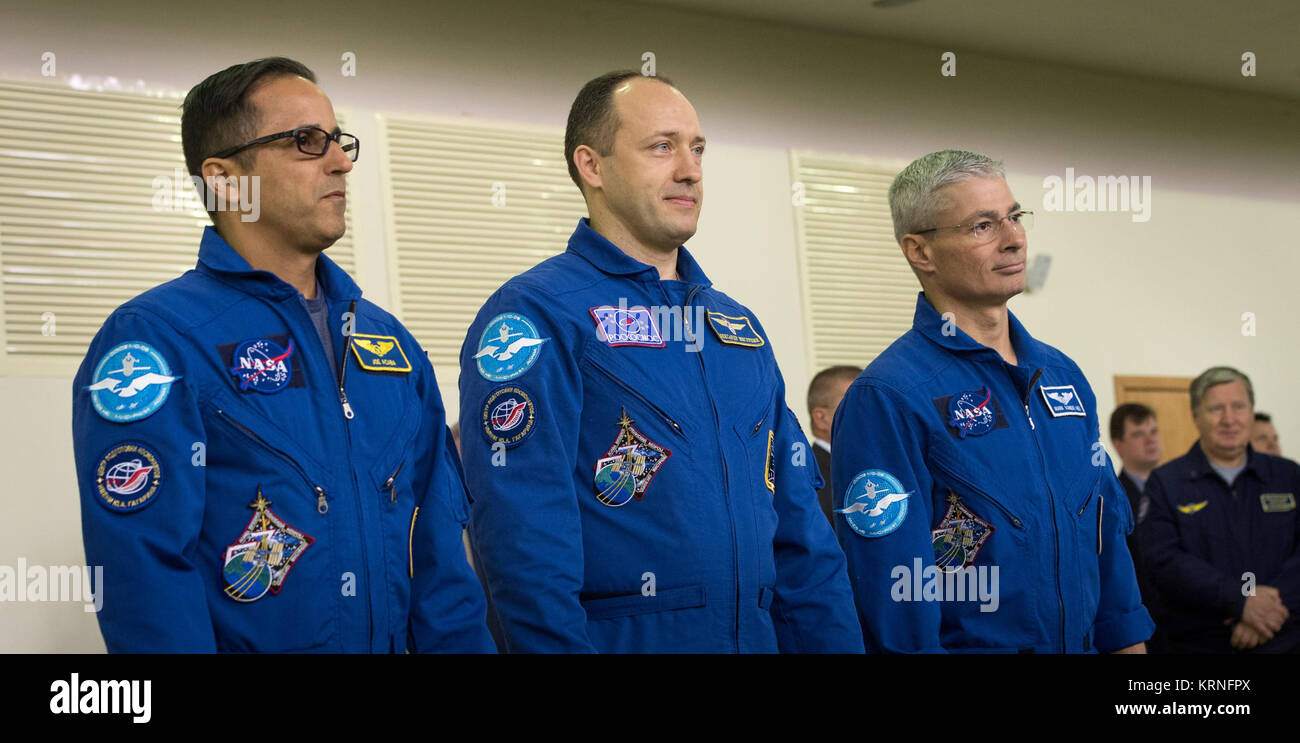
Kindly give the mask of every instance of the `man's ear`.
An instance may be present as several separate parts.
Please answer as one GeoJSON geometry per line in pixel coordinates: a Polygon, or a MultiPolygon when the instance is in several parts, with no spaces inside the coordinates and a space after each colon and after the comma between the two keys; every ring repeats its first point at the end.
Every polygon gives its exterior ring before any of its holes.
{"type": "Polygon", "coordinates": [[[578,145],[573,154],[574,162],[580,178],[588,188],[601,188],[603,184],[600,166],[600,157],[592,147],[585,145],[578,145]]]}
{"type": "Polygon", "coordinates": [[[916,272],[921,275],[931,275],[937,271],[933,259],[933,245],[920,235],[910,233],[903,236],[900,245],[905,258],[916,272]]]}
{"type": "Polygon", "coordinates": [[[212,211],[222,212],[228,210],[227,205],[240,204],[239,179],[235,171],[235,164],[228,158],[209,158],[201,164],[201,174],[203,182],[201,196],[206,198],[205,207],[212,211]]]}

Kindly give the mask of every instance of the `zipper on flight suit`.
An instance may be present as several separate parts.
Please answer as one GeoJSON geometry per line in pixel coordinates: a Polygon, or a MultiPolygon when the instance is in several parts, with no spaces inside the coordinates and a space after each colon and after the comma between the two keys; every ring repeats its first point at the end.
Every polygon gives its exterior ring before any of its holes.
{"type": "MultiPolygon", "coordinates": [[[[725,456],[721,443],[722,434],[719,415],[714,401],[708,387],[706,370],[702,349],[696,354],[699,358],[702,379],[706,396],[708,396],[715,423],[715,430],[717,434],[719,459],[723,477],[723,492],[728,511],[730,536],[733,550],[733,573],[735,589],[735,615],[734,636],[736,652],[740,652],[740,631],[741,591],[739,571],[739,558],[735,524],[735,517],[730,500],[729,477],[725,456]]],[[[690,314],[687,308],[691,306],[691,300],[704,286],[698,285],[690,289],[682,310],[684,327],[688,329],[692,340],[704,329],[690,327],[690,314]]],[[[670,300],[664,290],[665,300],[670,300]]]]}
{"type": "Polygon", "coordinates": [[[297,461],[283,451],[271,445],[248,427],[237,421],[222,409],[214,406],[215,411],[221,419],[227,422],[244,435],[288,462],[291,466],[308,485],[317,497],[317,511],[324,516],[328,511],[328,497],[325,490],[319,485],[315,483],[297,461]]]}
{"type": "Polygon", "coordinates": [[[629,384],[608,370],[598,362],[593,362],[592,366],[603,375],[620,387],[627,393],[655,412],[678,434],[685,438],[684,430],[676,421],[661,408],[635,389],[629,384]]]}
{"type": "Polygon", "coordinates": [[[1067,652],[1066,643],[1066,623],[1064,602],[1061,586],[1061,562],[1059,538],[1059,528],[1057,522],[1054,494],[1051,489],[1046,461],[1029,410],[1029,403],[1034,386],[1042,374],[1042,369],[1036,369],[1027,387],[1023,401],[1026,415],[1031,427],[1031,434],[1038,452],[1044,479],[1048,489],[1050,513],[1052,520],[1055,555],[1055,579],[1060,615],[1060,631],[1061,653],[1067,652]]]}

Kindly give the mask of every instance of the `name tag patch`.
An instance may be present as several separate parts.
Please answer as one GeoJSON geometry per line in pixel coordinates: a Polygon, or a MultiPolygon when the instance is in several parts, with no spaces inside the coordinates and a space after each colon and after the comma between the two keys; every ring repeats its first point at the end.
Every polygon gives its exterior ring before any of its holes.
{"type": "Polygon", "coordinates": [[[1040,391],[1051,417],[1062,417],[1071,416],[1086,417],[1086,412],[1078,395],[1073,385],[1063,385],[1059,386],[1040,386],[1040,391]]]}
{"type": "Polygon", "coordinates": [[[1295,510],[1296,504],[1294,493],[1266,493],[1260,495],[1261,508],[1265,512],[1285,512],[1295,510]]]}
{"type": "Polygon", "coordinates": [[[716,312],[708,311],[710,326],[719,340],[725,344],[756,348],[765,345],[765,340],[755,331],[749,318],[744,316],[732,317],[716,312]]]}
{"type": "Polygon", "coordinates": [[[396,337],[364,334],[353,334],[351,338],[351,348],[360,366],[365,370],[408,373],[413,369],[396,337]]]}

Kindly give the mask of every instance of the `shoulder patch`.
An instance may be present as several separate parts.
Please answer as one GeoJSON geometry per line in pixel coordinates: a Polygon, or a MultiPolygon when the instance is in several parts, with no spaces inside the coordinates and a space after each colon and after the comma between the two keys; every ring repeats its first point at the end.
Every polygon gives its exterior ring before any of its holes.
{"type": "Polygon", "coordinates": [[[143,419],[153,414],[163,405],[169,395],[171,384],[182,377],[172,375],[166,360],[151,346],[142,342],[130,341],[118,345],[104,355],[96,365],[90,384],[84,388],[90,392],[94,409],[102,417],[112,422],[125,423],[143,419]]]}
{"type": "Polygon", "coordinates": [[[124,513],[137,511],[152,503],[162,484],[162,470],[158,456],[153,450],[142,442],[126,441],[115,445],[102,455],[96,467],[96,490],[100,503],[113,511],[124,513]]]}
{"type": "Polygon", "coordinates": [[[611,347],[624,346],[636,346],[660,348],[665,347],[665,342],[650,309],[643,306],[628,307],[624,305],[593,307],[589,310],[596,322],[599,338],[611,347]]]}
{"type": "Polygon", "coordinates": [[[753,327],[750,319],[746,316],[731,317],[718,312],[708,311],[709,324],[720,341],[725,344],[756,348],[765,345],[765,341],[753,327]]]}
{"type": "Polygon", "coordinates": [[[1086,417],[1086,411],[1073,385],[1045,386],[1039,388],[1050,415],[1055,418],[1070,416],[1086,417]]]}
{"type": "Polygon", "coordinates": [[[484,401],[481,416],[481,428],[486,438],[493,443],[502,443],[508,448],[518,446],[532,434],[536,426],[536,406],[531,396],[520,386],[504,386],[493,390],[484,401]]]}
{"type": "Polygon", "coordinates": [[[884,536],[896,530],[903,522],[907,513],[910,493],[905,491],[900,481],[888,472],[876,469],[862,471],[854,477],[844,494],[841,508],[834,511],[844,515],[849,526],[860,536],[873,538],[884,536]]]}
{"type": "Polygon", "coordinates": [[[477,368],[481,376],[489,381],[504,382],[520,377],[530,369],[540,354],[542,345],[550,338],[541,338],[535,324],[525,316],[515,313],[504,313],[496,316],[487,324],[481,336],[476,354],[472,357],[477,363],[477,368]]]}
{"type": "Polygon", "coordinates": [[[413,369],[410,362],[396,337],[355,333],[351,337],[350,345],[353,353],[362,369],[369,371],[378,371],[404,373],[408,373],[413,369]]]}

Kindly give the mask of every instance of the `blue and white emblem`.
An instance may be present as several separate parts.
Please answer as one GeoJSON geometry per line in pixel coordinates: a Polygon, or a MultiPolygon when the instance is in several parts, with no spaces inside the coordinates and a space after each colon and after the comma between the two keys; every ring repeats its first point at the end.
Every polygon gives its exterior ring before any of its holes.
{"type": "Polygon", "coordinates": [[[157,453],[141,442],[128,441],[117,444],[102,455],[96,467],[96,489],[101,503],[111,510],[121,513],[127,513],[140,510],[152,502],[162,483],[162,470],[157,453]]]}
{"type": "Polygon", "coordinates": [[[472,358],[476,361],[479,374],[489,381],[502,382],[518,378],[530,369],[540,355],[541,345],[550,338],[541,338],[536,326],[528,318],[516,313],[503,313],[493,318],[487,325],[481,337],[477,353],[472,358]]]}
{"type": "Polygon", "coordinates": [[[536,423],[536,407],[530,395],[519,386],[506,386],[494,390],[484,402],[481,416],[483,433],[493,443],[500,443],[509,448],[519,445],[532,434],[536,423]]]}
{"type": "Polygon", "coordinates": [[[250,389],[267,394],[278,392],[288,386],[292,378],[292,358],[295,347],[293,339],[288,339],[287,347],[283,347],[267,337],[242,342],[235,350],[233,356],[233,365],[229,372],[237,378],[241,392],[250,389]]]}
{"type": "Polygon", "coordinates": [[[180,376],[173,376],[165,359],[151,346],[142,342],[131,341],[116,346],[101,358],[92,375],[92,383],[85,388],[90,391],[94,409],[105,419],[113,422],[124,423],[143,419],[154,413],[163,405],[169,394],[171,385],[180,376]]]}
{"type": "Polygon", "coordinates": [[[961,438],[984,435],[993,429],[996,418],[992,402],[992,393],[990,388],[986,387],[978,391],[965,392],[952,396],[948,404],[948,418],[947,425],[953,427],[961,438]]]}
{"type": "Polygon", "coordinates": [[[626,346],[665,347],[665,342],[650,309],[643,306],[630,307],[623,306],[605,306],[589,308],[596,322],[600,339],[611,347],[626,346]]]}
{"type": "Polygon", "coordinates": [[[1062,385],[1060,386],[1040,386],[1040,390],[1049,412],[1052,417],[1074,416],[1086,417],[1086,411],[1073,385],[1062,385]]]}
{"type": "Polygon", "coordinates": [[[903,523],[906,516],[910,493],[906,492],[898,479],[883,470],[866,470],[854,477],[844,494],[843,507],[834,511],[844,515],[849,526],[858,534],[864,537],[882,537],[894,531],[903,523]]]}

